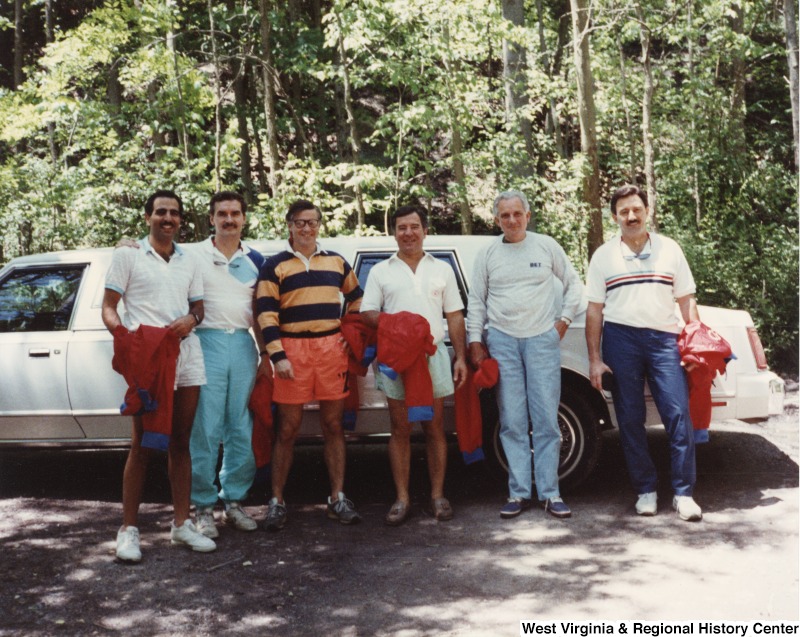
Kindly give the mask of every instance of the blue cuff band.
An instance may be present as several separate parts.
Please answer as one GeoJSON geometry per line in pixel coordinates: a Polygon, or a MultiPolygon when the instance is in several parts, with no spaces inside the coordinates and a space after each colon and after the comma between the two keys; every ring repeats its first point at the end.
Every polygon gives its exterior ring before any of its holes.
{"type": "Polygon", "coordinates": [[[168,449],[170,439],[170,435],[154,432],[145,431],[142,436],[141,446],[147,448],[165,451],[168,449]]]}
{"type": "Polygon", "coordinates": [[[408,408],[408,422],[416,422],[429,421],[433,419],[433,406],[417,406],[408,408]]]}

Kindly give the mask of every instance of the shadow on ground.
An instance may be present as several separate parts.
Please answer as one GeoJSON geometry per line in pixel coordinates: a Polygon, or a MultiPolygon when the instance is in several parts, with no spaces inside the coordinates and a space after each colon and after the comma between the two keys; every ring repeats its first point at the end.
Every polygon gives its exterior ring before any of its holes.
{"type": "MultiPolygon", "coordinates": [[[[393,494],[385,447],[351,444],[348,460],[348,496],[358,504],[365,522],[350,528],[325,519],[326,474],[320,448],[299,448],[286,496],[291,517],[283,532],[242,534],[222,528],[218,551],[204,556],[168,546],[169,492],[164,462],[154,462],[140,519],[145,559],[138,565],[121,565],[113,559],[113,540],[121,512],[119,497],[124,451],[3,452],[0,457],[1,635],[98,634],[154,635],[191,634],[370,635],[519,634],[519,620],[549,616],[564,619],[798,619],[797,585],[798,464],[764,437],[735,432],[714,433],[710,444],[698,449],[698,500],[705,510],[705,521],[693,525],[679,521],[670,508],[669,461],[664,432],[652,431],[649,438],[661,479],[659,516],[636,518],[616,434],[606,434],[600,464],[588,482],[566,498],[575,513],[569,521],[556,521],[537,508],[510,522],[498,518],[506,490],[480,466],[464,467],[453,449],[446,488],[457,514],[451,523],[437,523],[421,511],[427,493],[423,447],[414,447],[412,490],[417,496],[416,515],[403,528],[388,528],[381,523],[393,494]]],[[[259,517],[265,512],[266,487],[257,487],[248,505],[259,517]]]]}

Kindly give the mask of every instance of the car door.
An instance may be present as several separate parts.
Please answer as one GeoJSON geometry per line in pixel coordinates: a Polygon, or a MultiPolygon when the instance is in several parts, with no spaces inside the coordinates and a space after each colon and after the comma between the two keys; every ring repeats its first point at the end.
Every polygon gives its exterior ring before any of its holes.
{"type": "Polygon", "coordinates": [[[70,329],[76,302],[87,265],[55,263],[11,268],[0,282],[0,383],[0,439],[36,441],[83,438],[83,431],[72,416],[67,386],[66,361],[71,333],[70,329]]]}

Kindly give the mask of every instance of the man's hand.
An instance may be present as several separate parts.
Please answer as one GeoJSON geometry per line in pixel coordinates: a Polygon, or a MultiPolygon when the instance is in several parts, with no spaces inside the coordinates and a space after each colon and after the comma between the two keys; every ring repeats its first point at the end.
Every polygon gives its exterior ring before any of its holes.
{"type": "Polygon", "coordinates": [[[257,371],[257,377],[264,376],[271,379],[273,376],[273,372],[271,363],[268,356],[260,356],[260,360],[257,371]]]}
{"type": "Polygon", "coordinates": [[[555,322],[554,326],[556,330],[559,334],[560,339],[563,340],[569,326],[569,324],[564,321],[559,319],[559,320],[555,322]]]}
{"type": "Polygon", "coordinates": [[[338,343],[342,349],[346,356],[350,357],[350,348],[349,344],[346,339],[342,336],[341,338],[340,336],[338,343]]]}
{"type": "Polygon", "coordinates": [[[283,359],[276,363],[274,367],[275,375],[282,379],[291,380],[295,379],[292,363],[287,359],[283,359]]]}
{"type": "Polygon", "coordinates": [[[193,315],[189,314],[181,317],[177,319],[167,326],[167,328],[173,331],[178,338],[183,338],[192,332],[197,323],[193,315]]]}
{"type": "Polygon", "coordinates": [[[603,391],[602,384],[602,377],[604,373],[614,373],[602,360],[590,361],[590,380],[593,387],[599,391],[603,391]]]}
{"type": "Polygon", "coordinates": [[[487,358],[487,356],[484,350],[482,343],[478,342],[471,342],[469,345],[469,352],[470,362],[474,370],[478,368],[483,360],[487,358]]]}
{"type": "Polygon", "coordinates": [[[456,391],[466,382],[468,371],[466,361],[463,359],[456,358],[454,362],[453,371],[453,379],[456,391]]]}

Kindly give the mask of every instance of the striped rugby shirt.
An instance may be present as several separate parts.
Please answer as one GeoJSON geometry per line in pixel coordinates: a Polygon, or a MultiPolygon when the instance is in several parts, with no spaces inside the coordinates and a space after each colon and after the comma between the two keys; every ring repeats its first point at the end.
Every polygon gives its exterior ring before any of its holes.
{"type": "Polygon", "coordinates": [[[673,239],[650,232],[651,252],[649,258],[624,258],[633,254],[623,246],[620,233],[597,249],[592,258],[587,275],[587,293],[589,302],[604,303],[603,316],[605,321],[633,327],[647,328],[679,334],[678,319],[675,308],[675,299],[695,293],[696,287],[689,265],[681,248],[673,239]]]}
{"type": "Polygon", "coordinates": [[[354,271],[342,256],[334,252],[321,249],[318,244],[316,253],[307,261],[302,254],[287,250],[268,258],[262,267],[258,278],[256,308],[257,318],[270,359],[275,363],[286,358],[280,338],[313,338],[326,336],[340,331],[340,319],[342,310],[340,294],[344,296],[347,312],[358,312],[363,294],[354,271]]]}

